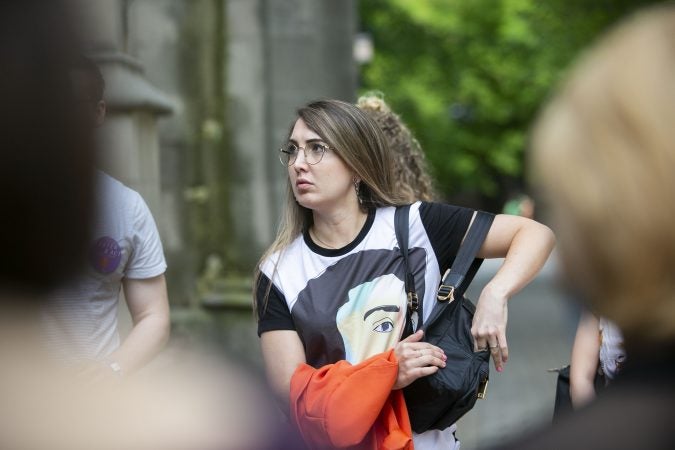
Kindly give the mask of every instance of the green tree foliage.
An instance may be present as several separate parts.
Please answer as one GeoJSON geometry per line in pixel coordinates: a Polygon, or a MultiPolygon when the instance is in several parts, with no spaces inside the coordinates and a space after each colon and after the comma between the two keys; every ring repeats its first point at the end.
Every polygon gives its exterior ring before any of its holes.
{"type": "Polygon", "coordinates": [[[415,133],[427,154],[438,189],[446,198],[466,191],[501,201],[509,185],[521,178],[528,129],[541,104],[579,51],[615,21],[637,7],[654,2],[634,0],[545,0],[360,0],[361,27],[372,35],[376,55],[362,70],[362,91],[378,90],[415,133]]]}

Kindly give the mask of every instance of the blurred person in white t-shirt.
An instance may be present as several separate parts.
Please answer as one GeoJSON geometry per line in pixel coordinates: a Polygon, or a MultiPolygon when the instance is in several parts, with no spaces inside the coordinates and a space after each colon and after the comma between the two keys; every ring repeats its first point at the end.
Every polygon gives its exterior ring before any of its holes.
{"type": "MultiPolygon", "coordinates": [[[[95,171],[95,199],[97,207],[93,219],[92,234],[85,268],[75,281],[63,286],[52,294],[44,311],[44,333],[51,356],[60,361],[78,365],[83,376],[95,379],[112,376],[123,376],[139,370],[159,352],[168,339],[170,326],[169,308],[165,277],[166,264],[158,231],[151,213],[143,199],[138,193],[101,171],[95,171]],[[118,327],[118,304],[122,289],[134,325],[125,341],[121,342],[118,327]]],[[[93,128],[101,126],[105,119],[104,78],[94,61],[79,55],[72,64],[70,73],[76,98],[75,105],[78,117],[93,128]]]]}

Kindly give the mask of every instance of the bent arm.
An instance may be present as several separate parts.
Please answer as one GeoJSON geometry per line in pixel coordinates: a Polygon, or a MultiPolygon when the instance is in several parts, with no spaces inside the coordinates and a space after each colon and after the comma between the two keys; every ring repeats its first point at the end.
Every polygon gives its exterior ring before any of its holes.
{"type": "Polygon", "coordinates": [[[133,328],[118,350],[112,353],[109,357],[121,366],[123,373],[131,373],[141,368],[157,355],[167,341],[170,333],[170,326],[169,305],[165,277],[163,274],[149,279],[123,279],[123,286],[126,302],[130,312],[133,323],[133,328]]]}
{"type": "Polygon", "coordinates": [[[573,407],[576,409],[586,404],[595,397],[594,381],[598,366],[600,346],[599,337],[599,322],[596,316],[586,311],[582,316],[578,326],[572,351],[570,369],[570,394],[573,407]]]}
{"type": "Polygon", "coordinates": [[[508,345],[506,337],[506,330],[508,313],[507,300],[531,281],[541,269],[549,256],[555,244],[554,233],[546,226],[526,218],[506,215],[497,215],[479,252],[478,256],[482,258],[490,258],[505,257],[504,262],[496,274],[487,284],[482,291],[477,304],[471,331],[473,336],[476,350],[489,349],[497,371],[503,371],[503,363],[508,360],[508,345]]]}
{"type": "Polygon", "coordinates": [[[555,245],[555,237],[550,228],[533,220],[517,216],[503,215],[497,215],[494,220],[486,239],[478,254],[479,258],[505,258],[503,264],[491,281],[487,285],[502,298],[509,298],[520,290],[532,280],[541,269],[548,258],[555,245]]]}
{"type": "Polygon", "coordinates": [[[299,365],[306,362],[306,357],[303,345],[297,332],[293,330],[276,330],[262,333],[260,338],[261,348],[268,380],[272,389],[281,403],[285,412],[289,412],[290,386],[291,377],[299,365]]]}

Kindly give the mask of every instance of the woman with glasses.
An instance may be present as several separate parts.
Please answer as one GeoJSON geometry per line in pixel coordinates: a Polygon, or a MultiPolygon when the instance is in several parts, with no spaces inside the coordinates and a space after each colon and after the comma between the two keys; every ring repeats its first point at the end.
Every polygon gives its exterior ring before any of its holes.
{"type": "MultiPolygon", "coordinates": [[[[392,393],[446,365],[442,350],[422,341],[421,331],[401,341],[406,315],[403,260],[398,250],[394,229],[395,206],[405,203],[393,174],[392,155],[377,124],[358,107],[338,100],[315,101],[301,108],[286,143],[280,151],[281,161],[288,169],[288,196],[278,236],[261,259],[256,278],[255,300],[258,313],[258,332],[270,384],[302,431],[309,446],[345,446],[376,447],[371,435],[350,435],[351,428],[363,426],[359,409],[344,405],[339,414],[320,408],[323,418],[304,416],[297,408],[297,381],[309,367],[329,385],[331,368],[336,371],[365,364],[377,364],[376,374],[393,370],[391,377],[372,385],[373,391],[353,400],[366,402],[383,388],[392,393]],[[310,423],[322,431],[307,434],[303,428],[310,423]]],[[[505,334],[508,299],[529,282],[541,268],[555,243],[552,232],[546,227],[526,218],[498,215],[478,255],[483,258],[506,257],[504,264],[480,295],[474,320],[473,333],[477,350],[489,348],[498,372],[509,357],[505,334]]],[[[450,266],[474,215],[474,210],[444,204],[416,202],[410,208],[410,260],[424,317],[431,310],[442,273],[450,266]]],[[[445,430],[433,430],[414,436],[415,448],[457,448],[453,426],[445,430]]],[[[376,375],[361,378],[366,385],[376,375]]]]}

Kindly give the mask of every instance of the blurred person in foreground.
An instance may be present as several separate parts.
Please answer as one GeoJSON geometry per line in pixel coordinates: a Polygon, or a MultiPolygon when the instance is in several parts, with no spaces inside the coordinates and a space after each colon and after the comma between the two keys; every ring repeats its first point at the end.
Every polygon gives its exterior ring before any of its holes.
{"type": "Polygon", "coordinates": [[[4,254],[0,264],[0,397],[4,401],[0,414],[0,449],[200,449],[283,448],[283,445],[269,445],[264,391],[237,371],[209,359],[183,355],[178,364],[162,373],[142,374],[132,380],[107,380],[94,384],[83,384],[69,369],[51,364],[40,337],[42,299],[64,282],[69,282],[84,267],[94,210],[93,197],[94,187],[92,129],[79,118],[70,77],[70,66],[79,49],[68,20],[68,12],[61,1],[24,0],[0,3],[0,131],[0,209],[4,215],[0,227],[0,244],[4,254]]]}
{"type": "MultiPolygon", "coordinates": [[[[165,279],[166,264],[158,231],[149,208],[139,194],[98,169],[95,173],[95,192],[96,206],[86,266],[76,279],[51,294],[43,315],[45,336],[50,353],[56,360],[78,365],[81,376],[91,379],[129,375],[141,368],[161,350],[168,339],[170,326],[169,305],[165,279]],[[121,288],[134,325],[121,346],[118,328],[118,306],[121,288]]],[[[71,68],[77,112],[84,124],[97,128],[103,125],[106,113],[106,104],[104,100],[104,79],[97,65],[88,58],[81,56],[75,59],[71,68]]]]}
{"type": "Polygon", "coordinates": [[[628,356],[616,381],[591,403],[559,421],[556,426],[524,438],[506,448],[529,449],[566,448],[593,449],[670,449],[675,441],[675,278],[675,205],[675,126],[675,5],[667,4],[640,13],[610,32],[576,65],[561,90],[545,110],[534,130],[532,159],[535,175],[552,210],[563,265],[570,282],[581,294],[592,312],[613,321],[623,332],[625,349],[628,356]]]}

